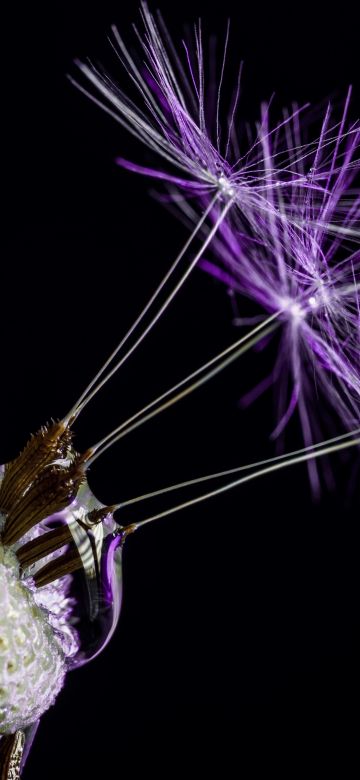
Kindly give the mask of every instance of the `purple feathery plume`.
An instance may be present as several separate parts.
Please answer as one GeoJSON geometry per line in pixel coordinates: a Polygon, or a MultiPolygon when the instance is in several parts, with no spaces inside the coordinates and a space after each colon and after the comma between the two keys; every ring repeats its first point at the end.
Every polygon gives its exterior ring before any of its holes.
{"type": "Polygon", "coordinates": [[[295,108],[291,116],[286,114],[272,130],[268,125],[269,106],[264,110],[257,136],[241,152],[237,127],[242,63],[239,68],[229,111],[225,122],[219,121],[229,36],[228,25],[216,91],[212,70],[216,67],[212,57],[208,69],[204,56],[201,24],[195,28],[192,47],[182,40],[182,56],[177,52],[160,15],[157,24],[144,1],[140,7],[144,30],[143,35],[134,27],[143,58],[129,52],[116,27],[112,27],[111,44],[126,73],[139,96],[139,103],[133,101],[104,70],[89,63],[77,62],[79,69],[96,90],[95,95],[79,82],[71,81],[147,147],[165,162],[164,168],[146,167],[119,157],[116,162],[129,170],[160,180],[172,187],[181,188],[187,198],[197,199],[203,203],[209,196],[231,201],[233,210],[242,214],[255,233],[268,218],[277,219],[272,192],[275,187],[280,188],[283,195],[282,219],[290,207],[292,219],[302,220],[302,215],[296,208],[297,192],[304,189],[322,193],[327,172],[319,170],[310,177],[300,164],[311,153],[311,149],[296,148],[296,142],[291,156],[281,157],[291,122],[294,128],[299,126],[299,117],[307,107],[295,108]],[[273,142],[279,150],[276,162],[277,177],[275,182],[270,171],[268,156],[263,150],[273,142]]]}
{"type": "MultiPolygon", "coordinates": [[[[358,167],[356,156],[360,140],[360,132],[352,127],[344,131],[350,96],[350,89],[336,136],[332,135],[331,155],[327,141],[331,114],[330,107],[326,112],[320,136],[313,152],[309,174],[310,179],[326,168],[327,176],[322,195],[311,189],[293,191],[285,216],[282,190],[274,186],[272,197],[274,209],[280,217],[275,220],[268,214],[261,239],[243,231],[243,225],[233,223],[221,225],[212,245],[213,260],[202,261],[202,266],[226,285],[229,290],[257,302],[268,313],[278,312],[279,319],[283,324],[277,360],[272,375],[246,397],[245,404],[257,397],[263,390],[275,383],[277,387],[278,421],[272,437],[280,436],[295,411],[299,412],[305,444],[310,445],[319,434],[322,406],[332,410],[349,431],[360,422],[360,250],[356,247],[360,238],[360,195],[358,190],[350,188],[358,167]]],[[[273,183],[277,184],[277,175],[266,140],[263,145],[273,183]]],[[[310,462],[309,469],[314,492],[318,492],[318,480],[315,462],[310,462]]],[[[188,220],[192,212],[182,204],[188,220]]],[[[239,317],[236,324],[245,324],[239,317]]]]}

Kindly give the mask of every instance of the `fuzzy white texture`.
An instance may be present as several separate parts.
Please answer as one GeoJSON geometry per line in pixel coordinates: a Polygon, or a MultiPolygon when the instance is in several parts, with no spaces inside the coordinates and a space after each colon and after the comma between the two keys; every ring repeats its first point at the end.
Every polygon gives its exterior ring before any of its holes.
{"type": "Polygon", "coordinates": [[[63,685],[66,672],[66,658],[49,623],[46,612],[37,605],[31,592],[19,579],[17,560],[15,554],[0,544],[0,734],[12,733],[16,730],[28,726],[40,717],[54,702],[63,685]]]}

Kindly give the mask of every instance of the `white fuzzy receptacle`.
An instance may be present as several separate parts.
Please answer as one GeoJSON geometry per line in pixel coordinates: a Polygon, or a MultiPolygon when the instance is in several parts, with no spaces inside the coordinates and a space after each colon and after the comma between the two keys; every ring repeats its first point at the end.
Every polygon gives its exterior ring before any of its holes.
{"type": "Polygon", "coordinates": [[[63,684],[66,671],[66,663],[64,655],[47,620],[46,612],[38,607],[31,592],[19,580],[17,561],[15,555],[0,545],[0,734],[7,734],[29,725],[40,717],[53,703],[63,684]]]}

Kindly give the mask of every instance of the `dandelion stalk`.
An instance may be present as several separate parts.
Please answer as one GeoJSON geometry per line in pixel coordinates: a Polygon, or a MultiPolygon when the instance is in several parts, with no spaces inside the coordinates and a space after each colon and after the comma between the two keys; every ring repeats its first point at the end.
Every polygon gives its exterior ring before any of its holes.
{"type": "Polygon", "coordinates": [[[275,458],[261,461],[208,475],[162,489],[127,500],[116,505],[116,509],[122,510],[128,506],[171,492],[215,479],[222,478],[241,471],[253,469],[260,465],[264,466],[248,474],[211,491],[150,516],[138,522],[132,523],[129,527],[130,532],[135,531],[144,526],[157,520],[171,515],[219,495],[258,478],[297,464],[324,457],[360,445],[360,428],[352,432],[304,449],[275,458]]]}
{"type": "Polygon", "coordinates": [[[137,412],[112,431],[90,448],[93,454],[87,461],[89,466],[111,446],[146,422],[193,392],[211,379],[255,345],[266,337],[276,329],[279,312],[269,317],[244,336],[232,344],[216,356],[137,412]],[[197,380],[177,393],[182,388],[195,378],[197,380]],[[158,408],[150,412],[153,407],[165,400],[158,408]],[[170,398],[173,393],[177,394],[170,398]]]}
{"type": "Polygon", "coordinates": [[[178,284],[180,285],[168,298],[161,310],[152,321],[133,347],[109,372],[101,382],[98,382],[106,370],[140,324],[149,310],[153,305],[174,273],[216,202],[218,196],[216,194],[209,204],[170,268],[141,312],[130,328],[112,353],[85,389],[75,404],[66,417],[67,421],[74,421],[89,402],[110,379],[116,372],[136,347],[142,341],[161,315],[191,271],[196,262],[193,262],[178,284]]]}

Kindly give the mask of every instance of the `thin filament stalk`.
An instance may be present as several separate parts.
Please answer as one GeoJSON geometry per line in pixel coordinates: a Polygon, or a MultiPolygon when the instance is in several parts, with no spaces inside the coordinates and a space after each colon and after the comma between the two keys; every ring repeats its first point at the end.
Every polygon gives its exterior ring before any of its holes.
{"type": "MultiPolygon", "coordinates": [[[[175,271],[184,255],[193,241],[216,202],[219,196],[217,192],[214,197],[210,202],[191,234],[174,261],[172,265],[139,315],[125,335],[98,372],[88,385],[66,417],[66,420],[73,422],[89,402],[109,380],[141,341],[157,321],[187,277],[195,264],[194,260],[190,268],[182,278],[176,288],[166,301],[160,311],[151,322],[149,326],[131,349],[99,383],[99,380],[116,356],[142,321],[147,313],[154,303],[175,271]]],[[[198,253],[197,258],[201,256],[198,253]]]]}
{"type": "Polygon", "coordinates": [[[225,477],[237,473],[270,464],[283,462],[298,455],[302,455],[308,452],[315,452],[325,446],[332,445],[338,442],[343,442],[360,433],[360,427],[350,432],[319,443],[310,445],[292,452],[265,459],[229,469],[199,477],[179,483],[168,486],[121,502],[113,506],[115,511],[137,503],[188,487],[190,487],[211,480],[225,477]]]}
{"type": "Polygon", "coordinates": [[[320,448],[314,451],[303,452],[303,454],[295,456],[291,453],[287,459],[281,462],[278,462],[247,475],[209,492],[195,498],[174,506],[162,512],[152,515],[137,523],[131,524],[131,530],[133,531],[156,520],[176,513],[186,508],[193,506],[211,498],[226,492],[238,486],[286,467],[334,453],[360,444],[360,437],[351,440],[320,448]]]}
{"type": "Polygon", "coordinates": [[[276,312],[265,320],[251,331],[185,378],[130,417],[91,448],[94,454],[88,461],[89,466],[110,447],[126,435],[193,392],[212,378],[274,330],[279,323],[273,321],[278,318],[280,312],[276,312]],[[208,371],[193,383],[169,399],[171,395],[204,372],[208,371]],[[166,401],[157,408],[153,409],[160,401],[166,401]]]}

